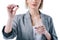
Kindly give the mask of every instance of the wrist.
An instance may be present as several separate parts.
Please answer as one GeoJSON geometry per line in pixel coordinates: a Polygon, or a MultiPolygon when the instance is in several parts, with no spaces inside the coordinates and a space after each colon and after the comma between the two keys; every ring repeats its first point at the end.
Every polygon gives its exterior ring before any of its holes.
{"type": "Polygon", "coordinates": [[[44,34],[47,39],[47,40],[51,40],[51,36],[49,32],[47,31],[46,30],[44,34]]]}
{"type": "Polygon", "coordinates": [[[11,21],[15,18],[12,17],[8,17],[8,20],[11,21]]]}
{"type": "Polygon", "coordinates": [[[12,17],[8,17],[9,20],[10,18],[10,20],[14,18],[12,17]]]}

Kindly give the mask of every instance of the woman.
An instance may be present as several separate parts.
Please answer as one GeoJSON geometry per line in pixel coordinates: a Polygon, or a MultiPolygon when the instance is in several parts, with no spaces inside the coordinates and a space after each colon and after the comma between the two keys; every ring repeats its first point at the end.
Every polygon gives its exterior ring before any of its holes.
{"type": "Polygon", "coordinates": [[[26,14],[24,14],[20,15],[22,14],[18,15],[15,16],[17,9],[19,8],[18,5],[13,4],[9,5],[8,6],[7,8],[8,12],[8,16],[9,18],[6,25],[4,27],[2,31],[4,36],[4,37],[9,39],[13,38],[17,36],[16,40],[58,40],[56,35],[54,27],[52,22],[52,18],[49,16],[41,13],[41,12],[38,10],[42,8],[43,0],[26,0],[26,4],[29,10],[26,14]]]}

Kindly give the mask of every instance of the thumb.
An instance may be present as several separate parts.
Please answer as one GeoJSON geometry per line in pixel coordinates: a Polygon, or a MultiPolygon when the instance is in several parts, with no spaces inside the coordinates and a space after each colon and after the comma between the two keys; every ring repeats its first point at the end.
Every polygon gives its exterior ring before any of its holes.
{"type": "Polygon", "coordinates": [[[13,13],[14,15],[19,7],[15,7],[13,10],[13,13]]]}
{"type": "Polygon", "coordinates": [[[12,10],[14,11],[18,11],[16,10],[20,7],[16,7],[12,10]]]}

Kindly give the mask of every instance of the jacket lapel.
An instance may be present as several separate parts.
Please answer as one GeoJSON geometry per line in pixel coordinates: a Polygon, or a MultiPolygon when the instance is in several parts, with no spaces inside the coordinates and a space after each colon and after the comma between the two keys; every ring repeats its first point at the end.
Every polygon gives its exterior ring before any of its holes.
{"type": "Polygon", "coordinates": [[[34,40],[33,35],[33,28],[31,23],[31,19],[29,11],[28,11],[25,16],[26,21],[26,25],[28,30],[27,32],[29,36],[28,35],[29,39],[27,40],[34,40]]]}
{"type": "MultiPolygon", "coordinates": [[[[45,19],[43,14],[41,12],[41,19],[44,26],[46,27],[46,24],[45,19]]],[[[41,40],[46,40],[45,36],[43,34],[41,40]]]]}

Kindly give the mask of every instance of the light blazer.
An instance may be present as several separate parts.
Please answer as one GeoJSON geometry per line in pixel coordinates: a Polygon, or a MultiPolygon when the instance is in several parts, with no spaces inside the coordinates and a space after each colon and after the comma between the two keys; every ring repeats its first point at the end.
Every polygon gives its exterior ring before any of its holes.
{"type": "MultiPolygon", "coordinates": [[[[5,38],[11,39],[15,37],[16,37],[16,40],[34,40],[33,33],[33,29],[31,21],[31,19],[29,11],[26,13],[21,15],[20,13],[20,15],[16,15],[12,23],[12,27],[13,27],[11,32],[7,34],[7,33],[4,32],[5,25],[2,31],[3,34],[5,39],[7,39],[5,38]]],[[[44,25],[45,25],[46,29],[50,34],[52,39],[50,40],[58,40],[56,34],[53,24],[52,19],[51,17],[40,12],[40,16],[44,25]]],[[[47,40],[45,36],[43,34],[41,40],[47,40]]]]}

